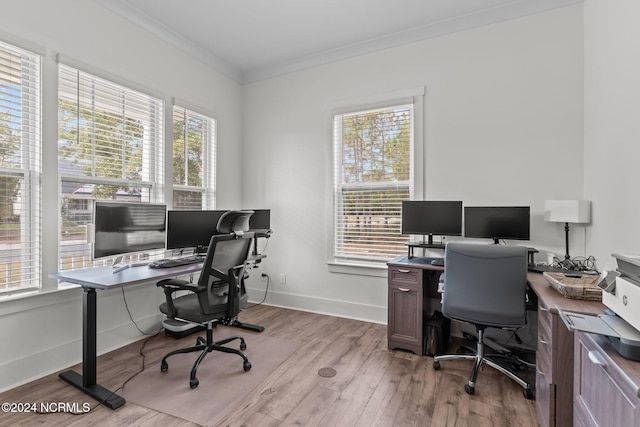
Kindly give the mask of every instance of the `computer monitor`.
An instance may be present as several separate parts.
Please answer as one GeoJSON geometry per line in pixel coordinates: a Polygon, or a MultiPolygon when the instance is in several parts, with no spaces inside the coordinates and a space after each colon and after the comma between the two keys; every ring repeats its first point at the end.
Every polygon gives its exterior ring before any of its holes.
{"type": "Polygon", "coordinates": [[[494,243],[498,244],[499,240],[530,240],[530,206],[524,206],[506,207],[502,206],[486,207],[464,207],[464,236],[472,238],[488,238],[493,239],[494,243]]]}
{"type": "Polygon", "coordinates": [[[270,230],[270,209],[247,209],[255,212],[250,216],[249,224],[250,230],[270,230]]]}
{"type": "Polygon", "coordinates": [[[166,205],[160,204],[108,201],[95,200],[93,206],[93,221],[94,233],[92,258],[97,259],[124,255],[157,249],[164,249],[165,245],[166,223],[166,205]]]}
{"type": "Polygon", "coordinates": [[[205,252],[213,235],[217,233],[217,224],[220,217],[227,210],[168,210],[167,217],[166,249],[179,249],[194,248],[196,252],[205,252]]]}
{"type": "Polygon", "coordinates": [[[402,202],[401,226],[402,234],[411,234],[428,236],[428,240],[420,243],[429,244],[433,244],[433,235],[448,236],[458,236],[462,235],[462,201],[424,201],[406,200],[402,202]]]}

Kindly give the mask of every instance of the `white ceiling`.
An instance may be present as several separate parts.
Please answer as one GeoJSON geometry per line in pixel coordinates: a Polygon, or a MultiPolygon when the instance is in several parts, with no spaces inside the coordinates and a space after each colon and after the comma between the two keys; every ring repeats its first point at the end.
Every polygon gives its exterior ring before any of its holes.
{"type": "Polygon", "coordinates": [[[383,49],[580,2],[583,0],[95,0],[105,7],[143,27],[240,83],[247,83],[318,65],[383,49]]]}

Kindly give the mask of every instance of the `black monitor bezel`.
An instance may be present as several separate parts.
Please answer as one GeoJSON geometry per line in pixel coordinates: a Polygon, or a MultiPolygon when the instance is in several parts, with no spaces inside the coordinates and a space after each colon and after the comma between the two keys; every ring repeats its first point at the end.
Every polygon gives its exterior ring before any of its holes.
{"type": "Polygon", "coordinates": [[[462,236],[463,230],[462,226],[463,212],[463,202],[455,200],[402,200],[401,227],[401,234],[406,235],[415,235],[462,236]],[[446,220],[451,221],[453,212],[457,215],[454,219],[452,227],[443,227],[425,224],[420,226],[410,227],[407,220],[411,219],[408,215],[409,207],[413,209],[418,208],[412,212],[411,217],[418,215],[420,211],[425,215],[428,209],[434,210],[438,210],[437,215],[440,217],[445,214],[444,210],[447,210],[446,220]]]}
{"type": "Polygon", "coordinates": [[[228,210],[193,210],[171,209],[167,211],[167,227],[165,247],[168,250],[177,250],[194,249],[195,252],[205,252],[212,236],[218,234],[217,229],[218,218],[228,210]]]}
{"type": "MultiPolygon", "coordinates": [[[[157,250],[164,250],[166,237],[167,223],[166,219],[167,205],[163,203],[146,203],[129,201],[113,200],[93,200],[92,209],[92,229],[91,260],[99,260],[137,254],[157,250]],[[98,252],[100,245],[96,243],[99,238],[100,226],[97,226],[100,207],[108,207],[112,207],[119,206],[151,208],[161,209],[164,208],[163,223],[157,230],[163,233],[162,237],[148,246],[143,247],[129,248],[122,247],[115,250],[98,252]]],[[[116,230],[112,232],[120,232],[125,233],[134,231],[116,230]]],[[[152,228],[156,231],[156,225],[152,228]]]]}
{"type": "Polygon", "coordinates": [[[464,238],[485,238],[492,239],[497,244],[499,240],[530,240],[531,232],[531,211],[530,206],[464,206],[464,238]],[[500,231],[497,227],[485,224],[483,229],[481,230],[471,223],[479,218],[485,222],[490,219],[497,220],[508,218],[519,221],[519,224],[514,224],[509,232],[500,231]],[[514,232],[513,230],[520,230],[514,232]]]}
{"type": "Polygon", "coordinates": [[[251,216],[249,220],[249,226],[250,230],[267,230],[271,229],[270,220],[270,209],[244,209],[246,210],[250,210],[254,212],[251,216]]]}

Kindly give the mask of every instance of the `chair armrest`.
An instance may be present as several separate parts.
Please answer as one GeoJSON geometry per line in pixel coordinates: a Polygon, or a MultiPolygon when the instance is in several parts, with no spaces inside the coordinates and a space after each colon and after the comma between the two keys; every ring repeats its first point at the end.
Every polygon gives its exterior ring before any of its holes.
{"type": "Polygon", "coordinates": [[[175,318],[177,311],[173,301],[172,294],[177,291],[184,290],[198,294],[207,289],[199,286],[188,281],[180,279],[165,279],[156,283],[156,287],[162,287],[165,294],[165,298],[167,306],[169,312],[168,317],[175,318]]]}
{"type": "Polygon", "coordinates": [[[173,292],[180,290],[184,290],[193,292],[197,293],[202,292],[205,288],[197,286],[198,285],[188,281],[180,279],[165,279],[157,282],[156,286],[161,287],[166,291],[169,290],[173,292]]]}

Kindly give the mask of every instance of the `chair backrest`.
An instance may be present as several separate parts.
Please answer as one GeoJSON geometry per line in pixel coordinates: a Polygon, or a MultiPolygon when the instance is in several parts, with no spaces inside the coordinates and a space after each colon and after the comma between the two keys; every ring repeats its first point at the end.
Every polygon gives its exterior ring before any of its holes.
{"type": "Polygon", "coordinates": [[[255,212],[252,210],[234,210],[232,211],[228,211],[222,214],[219,219],[217,225],[217,232],[223,234],[231,233],[242,234],[250,229],[249,222],[251,216],[255,212]]]}
{"type": "Polygon", "coordinates": [[[448,242],[445,249],[444,291],[442,303],[442,313],[449,317],[479,325],[501,327],[520,327],[525,325],[526,315],[525,305],[527,276],[527,248],[522,246],[488,245],[459,242],[448,242]]]}
{"type": "Polygon", "coordinates": [[[208,291],[198,294],[201,309],[204,314],[211,314],[219,310],[220,298],[215,292],[215,288],[225,288],[228,293],[228,308],[227,317],[235,317],[240,312],[240,285],[245,272],[245,267],[251,244],[252,233],[244,233],[243,237],[233,233],[212,236],[198,282],[199,286],[206,286],[208,291]]]}

